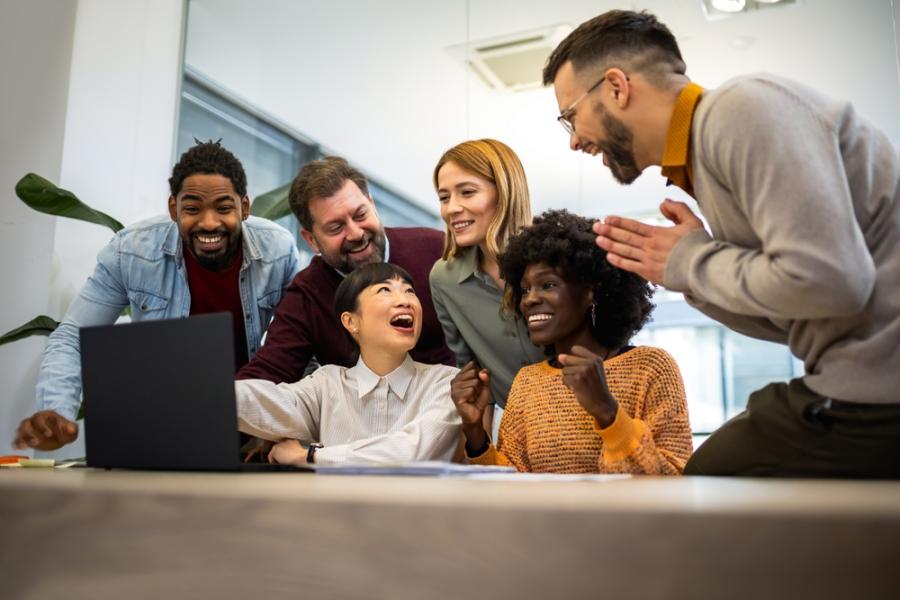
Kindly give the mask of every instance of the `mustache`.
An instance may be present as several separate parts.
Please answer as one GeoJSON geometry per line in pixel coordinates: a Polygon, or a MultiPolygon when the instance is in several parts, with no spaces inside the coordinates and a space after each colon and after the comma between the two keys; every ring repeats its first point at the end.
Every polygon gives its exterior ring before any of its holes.
{"type": "Polygon", "coordinates": [[[345,243],[341,249],[345,252],[353,252],[361,249],[368,245],[372,241],[373,237],[371,234],[367,233],[360,239],[355,242],[351,243],[345,243]]]}
{"type": "Polygon", "coordinates": [[[201,235],[205,236],[214,235],[219,235],[219,234],[227,236],[228,234],[228,230],[224,228],[220,228],[215,230],[210,231],[206,230],[195,230],[190,232],[191,237],[195,237],[201,235]]]}

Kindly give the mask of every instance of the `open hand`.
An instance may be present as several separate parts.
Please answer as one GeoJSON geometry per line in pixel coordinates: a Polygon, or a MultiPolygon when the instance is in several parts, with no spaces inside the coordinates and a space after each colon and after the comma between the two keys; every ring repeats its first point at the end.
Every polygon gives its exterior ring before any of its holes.
{"type": "Polygon", "coordinates": [[[614,216],[607,217],[604,221],[595,223],[592,230],[597,234],[596,242],[599,247],[607,251],[607,259],[613,266],[635,273],[656,284],[662,284],[664,272],[673,248],[685,235],[696,229],[702,229],[703,225],[686,204],[666,198],[660,205],[660,212],[675,225],[671,227],[652,226],[635,220],[614,216]]]}
{"type": "Polygon", "coordinates": [[[38,450],[47,451],[55,450],[74,441],[78,433],[78,425],[50,409],[37,412],[20,423],[13,442],[13,447],[17,449],[33,448],[38,450]]]}
{"type": "Polygon", "coordinates": [[[563,383],[573,391],[577,400],[587,412],[596,418],[601,427],[607,427],[613,423],[618,407],[617,402],[608,390],[602,358],[578,344],[571,348],[571,354],[559,354],[559,361],[563,366],[562,373],[563,383]]]}

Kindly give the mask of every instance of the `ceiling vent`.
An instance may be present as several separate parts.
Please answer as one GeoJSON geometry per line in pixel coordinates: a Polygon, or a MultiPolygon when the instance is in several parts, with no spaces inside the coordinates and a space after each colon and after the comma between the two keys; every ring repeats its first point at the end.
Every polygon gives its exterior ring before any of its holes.
{"type": "Polygon", "coordinates": [[[475,41],[465,44],[456,45],[448,48],[450,54],[470,67],[488,87],[495,90],[522,91],[540,87],[542,71],[547,58],[553,50],[573,29],[570,25],[562,24],[540,29],[475,41]]]}

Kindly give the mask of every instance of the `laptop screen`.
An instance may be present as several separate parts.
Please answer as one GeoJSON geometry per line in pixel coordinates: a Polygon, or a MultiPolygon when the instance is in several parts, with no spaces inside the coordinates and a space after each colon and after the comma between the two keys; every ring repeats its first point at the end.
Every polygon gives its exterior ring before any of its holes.
{"type": "Polygon", "coordinates": [[[225,470],[237,469],[240,464],[234,385],[234,367],[231,316],[228,312],[175,319],[81,328],[81,343],[86,452],[88,466],[154,469],[225,470]]]}

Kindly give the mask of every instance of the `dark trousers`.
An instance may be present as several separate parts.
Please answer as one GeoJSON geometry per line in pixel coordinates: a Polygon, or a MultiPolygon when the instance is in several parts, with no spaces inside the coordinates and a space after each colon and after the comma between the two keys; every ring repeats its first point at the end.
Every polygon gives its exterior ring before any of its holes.
{"type": "Polygon", "coordinates": [[[728,421],[700,446],[688,462],[683,472],[687,475],[714,475],[776,477],[855,478],[900,479],[900,404],[860,404],[831,400],[815,394],[799,378],[786,383],[773,383],[751,394],[745,411],[728,421]]]}

